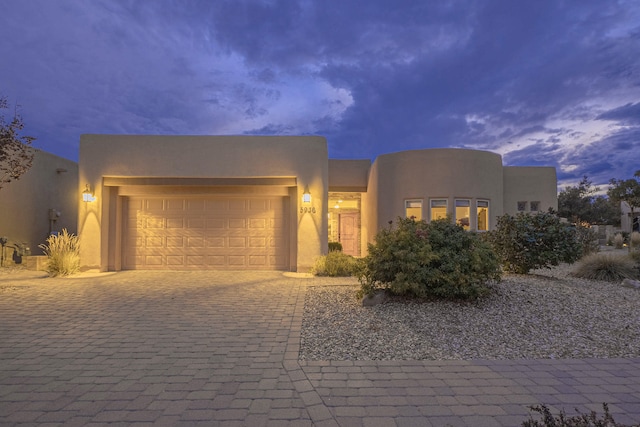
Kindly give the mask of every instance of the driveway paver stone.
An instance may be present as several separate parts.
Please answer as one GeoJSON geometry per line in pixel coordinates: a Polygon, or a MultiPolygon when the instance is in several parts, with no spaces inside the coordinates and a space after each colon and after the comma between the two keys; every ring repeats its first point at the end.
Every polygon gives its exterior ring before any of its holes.
{"type": "Polygon", "coordinates": [[[602,411],[601,403],[606,401],[618,423],[640,423],[640,359],[420,361],[298,361],[305,288],[323,283],[321,278],[288,277],[278,272],[127,272],[80,275],[72,278],[48,278],[34,271],[0,272],[0,426],[44,425],[271,426],[518,426],[527,418],[529,405],[544,403],[557,412],[562,407],[571,415],[574,409],[602,411]]]}

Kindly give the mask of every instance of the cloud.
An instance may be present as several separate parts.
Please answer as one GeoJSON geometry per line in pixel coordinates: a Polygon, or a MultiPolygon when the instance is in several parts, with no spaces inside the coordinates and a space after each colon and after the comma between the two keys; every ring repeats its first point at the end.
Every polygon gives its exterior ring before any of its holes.
{"type": "Polygon", "coordinates": [[[640,91],[640,56],[629,54],[640,51],[640,8],[634,0],[562,2],[551,0],[518,3],[508,0],[433,2],[410,0],[361,2],[353,0],[338,1],[330,7],[318,0],[196,0],[186,4],[169,0],[138,2],[97,0],[90,2],[32,0],[8,3],[0,16],[0,56],[10,59],[8,67],[0,67],[0,81],[7,85],[0,92],[20,101],[29,131],[37,136],[42,148],[75,158],[80,133],[245,134],[320,134],[327,137],[332,158],[371,158],[390,151],[435,147],[459,147],[483,149],[501,153],[508,165],[556,165],[563,182],[592,172],[595,181],[615,172],[627,177],[633,173],[628,154],[636,146],[640,91]]]}
{"type": "Polygon", "coordinates": [[[636,103],[628,103],[625,105],[607,111],[597,116],[596,119],[601,120],[609,120],[613,121],[620,122],[627,125],[640,125],[640,102],[636,103]]]}

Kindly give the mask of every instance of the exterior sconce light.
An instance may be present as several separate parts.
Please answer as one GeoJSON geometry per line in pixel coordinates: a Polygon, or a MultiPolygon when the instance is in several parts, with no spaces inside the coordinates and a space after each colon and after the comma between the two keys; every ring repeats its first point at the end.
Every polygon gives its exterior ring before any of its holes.
{"type": "Polygon", "coordinates": [[[83,202],[87,203],[90,202],[94,202],[96,199],[92,192],[91,192],[89,184],[86,184],[85,190],[84,190],[82,194],[82,198],[83,202]]]}
{"type": "Polygon", "coordinates": [[[309,190],[308,187],[306,187],[302,197],[302,202],[306,204],[311,203],[311,195],[309,190]]]}

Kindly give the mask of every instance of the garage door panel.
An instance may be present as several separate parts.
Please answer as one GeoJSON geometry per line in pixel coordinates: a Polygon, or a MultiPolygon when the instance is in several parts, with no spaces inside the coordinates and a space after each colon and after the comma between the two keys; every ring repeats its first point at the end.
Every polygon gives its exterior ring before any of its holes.
{"type": "Polygon", "coordinates": [[[165,205],[165,209],[167,212],[184,211],[186,201],[183,199],[167,199],[164,204],[165,205]]]}
{"type": "Polygon", "coordinates": [[[227,262],[229,266],[236,267],[245,267],[246,265],[246,260],[244,255],[229,255],[227,258],[227,262]]]}
{"type": "Polygon", "coordinates": [[[158,198],[133,197],[128,199],[128,208],[124,214],[125,222],[123,241],[123,269],[288,269],[288,230],[284,214],[285,198],[212,196],[205,198],[186,198],[182,197],[158,198]]]}
{"type": "Polygon", "coordinates": [[[163,199],[145,199],[143,205],[143,210],[150,211],[163,211],[164,209],[164,204],[165,200],[163,199]]]}
{"type": "Polygon", "coordinates": [[[171,228],[175,228],[180,229],[185,228],[185,223],[184,218],[180,217],[176,218],[167,218],[166,221],[166,228],[171,229],[171,228]]]}
{"type": "Polygon", "coordinates": [[[185,264],[185,258],[184,256],[174,255],[169,255],[166,257],[167,265],[170,266],[174,266],[179,267],[185,264]]]}
{"type": "Polygon", "coordinates": [[[187,225],[186,226],[187,229],[204,229],[205,227],[205,222],[204,218],[187,218],[186,221],[187,225]]]}
{"type": "Polygon", "coordinates": [[[228,247],[231,248],[246,248],[246,239],[243,237],[229,237],[228,242],[228,247]]]}
{"type": "Polygon", "coordinates": [[[247,207],[247,201],[244,199],[230,199],[227,201],[228,205],[228,210],[231,211],[245,211],[247,207]]]}

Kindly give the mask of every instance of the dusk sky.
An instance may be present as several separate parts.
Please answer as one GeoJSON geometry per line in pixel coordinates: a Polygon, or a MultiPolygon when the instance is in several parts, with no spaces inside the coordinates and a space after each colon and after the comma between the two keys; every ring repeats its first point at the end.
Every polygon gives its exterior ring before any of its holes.
{"type": "Polygon", "coordinates": [[[81,133],[213,135],[240,134],[281,135],[325,135],[331,158],[374,158],[379,154],[412,149],[447,147],[482,149],[502,154],[506,165],[556,165],[560,186],[577,183],[584,174],[605,188],[610,178],[629,179],[640,166],[640,1],[636,0],[369,0],[365,1],[343,0],[181,0],[0,0],[0,94],[20,105],[26,134],[38,138],[34,146],[77,161],[81,133]]]}

